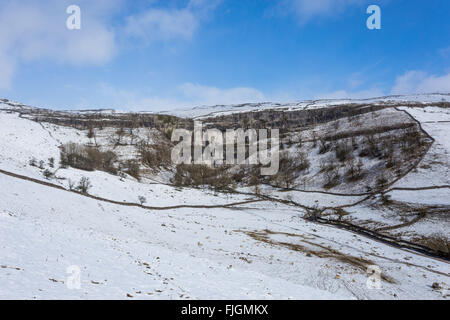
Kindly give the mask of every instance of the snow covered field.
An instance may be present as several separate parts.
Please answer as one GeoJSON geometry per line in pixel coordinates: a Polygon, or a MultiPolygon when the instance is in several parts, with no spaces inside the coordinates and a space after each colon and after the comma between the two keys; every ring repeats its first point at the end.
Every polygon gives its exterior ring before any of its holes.
{"type": "MultiPolygon", "coordinates": [[[[450,269],[448,262],[391,246],[348,231],[307,221],[302,217],[308,212],[300,206],[293,206],[275,201],[263,201],[218,208],[186,208],[155,210],[116,204],[10,176],[0,173],[0,299],[449,299],[450,269]],[[71,288],[73,270],[80,270],[81,288],[71,288]],[[380,283],[371,272],[380,269],[380,283]],[[439,284],[439,289],[431,288],[434,283],[439,284]],[[372,288],[379,283],[380,289],[372,288]]],[[[178,188],[149,179],[137,180],[129,176],[121,177],[98,171],[87,172],[71,168],[56,170],[55,178],[49,181],[44,178],[42,169],[28,165],[31,158],[46,162],[53,157],[59,164],[60,145],[73,141],[91,143],[84,131],[21,119],[17,112],[0,111],[0,169],[9,172],[46,182],[68,189],[68,180],[77,181],[86,175],[92,182],[91,195],[119,202],[138,203],[138,196],[146,196],[148,206],[163,207],[182,205],[223,205],[259,199],[247,194],[225,194],[197,189],[178,188]]],[[[448,109],[428,107],[423,108],[405,108],[436,141],[418,167],[391,187],[411,188],[449,185],[450,143],[448,137],[450,121],[448,109]]],[[[321,208],[346,206],[349,221],[370,221],[381,226],[403,223],[400,217],[364,203],[357,205],[365,196],[342,196],[315,192],[266,190],[261,191],[276,199],[294,201],[304,206],[321,208]]],[[[395,190],[389,193],[392,199],[414,205],[450,205],[450,188],[425,190],[395,190]]],[[[431,234],[438,233],[448,237],[449,214],[438,219],[428,218],[401,230],[407,233],[431,234]]],[[[439,102],[444,98],[440,95],[412,98],[439,102]]],[[[375,120],[384,123],[393,115],[387,112],[375,120]]],[[[97,137],[100,145],[107,144],[107,130],[104,136],[97,137]]],[[[323,106],[330,102],[322,101],[313,104],[323,106]]],[[[405,98],[388,97],[389,102],[405,98]]],[[[149,132],[142,131],[142,137],[149,137],[149,132]]],[[[124,148],[122,156],[128,156],[124,148]]]]}
{"type": "Polygon", "coordinates": [[[401,298],[440,299],[449,294],[447,290],[432,290],[431,284],[435,282],[445,284],[448,280],[448,263],[389,247],[342,230],[312,224],[300,219],[298,212],[288,207],[265,204],[254,204],[240,210],[224,209],[215,210],[199,209],[184,209],[161,212],[117,206],[5,176],[0,176],[0,185],[8,187],[8,192],[3,192],[0,204],[0,249],[1,253],[0,272],[0,299],[44,299],[67,298],[98,299],[102,298],[121,299],[300,299],[346,299],[401,298]],[[378,265],[389,280],[381,282],[382,289],[368,289],[365,263],[360,261],[378,265]],[[81,269],[81,290],[70,290],[67,286],[68,277],[67,268],[75,265],[81,269]],[[245,232],[259,232],[264,235],[267,229],[274,233],[266,235],[274,244],[253,239],[245,232]]]}

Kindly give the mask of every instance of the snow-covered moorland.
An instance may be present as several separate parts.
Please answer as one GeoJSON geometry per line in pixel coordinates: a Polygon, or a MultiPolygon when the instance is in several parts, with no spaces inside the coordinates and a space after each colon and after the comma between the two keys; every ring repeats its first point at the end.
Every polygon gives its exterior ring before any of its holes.
{"type": "MultiPolygon", "coordinates": [[[[0,299],[449,299],[450,269],[444,246],[449,244],[450,172],[449,108],[442,104],[448,95],[429,96],[389,97],[364,101],[319,101],[298,103],[289,110],[327,109],[337,105],[370,104],[386,106],[353,116],[321,121],[288,131],[283,137],[286,151],[294,155],[306,153],[309,165],[286,186],[282,181],[264,181],[257,187],[235,181],[232,192],[199,186],[177,185],[173,179],[175,168],[166,163],[154,169],[147,161],[139,164],[139,177],[130,168],[129,162],[144,156],[143,148],[161,139],[161,128],[142,126],[120,128],[102,123],[102,128],[33,120],[44,111],[5,101],[0,107],[0,299]],[[100,152],[113,151],[117,158],[112,166],[87,171],[67,165],[61,166],[62,147],[70,143],[96,148],[100,152]],[[333,156],[337,142],[357,145],[343,161],[334,160],[339,175],[331,186],[325,187],[327,175],[323,167],[333,156]],[[393,141],[395,165],[388,167],[389,157],[365,155],[366,133],[373,133],[381,145],[393,141]],[[394,139],[418,124],[423,132],[417,135],[418,143],[413,153],[394,139]],[[359,180],[350,179],[346,173],[352,159],[361,159],[363,174],[359,180]],[[91,185],[84,193],[75,189],[82,178],[88,178],[91,185]],[[387,181],[381,188],[378,182],[381,171],[387,181]]],[[[287,105],[266,104],[249,108],[221,107],[197,109],[181,115],[188,117],[206,117],[205,121],[235,113],[272,112],[280,108],[287,112],[287,105]]],[[[84,113],[71,112],[71,117],[81,117],[84,113]]]]}

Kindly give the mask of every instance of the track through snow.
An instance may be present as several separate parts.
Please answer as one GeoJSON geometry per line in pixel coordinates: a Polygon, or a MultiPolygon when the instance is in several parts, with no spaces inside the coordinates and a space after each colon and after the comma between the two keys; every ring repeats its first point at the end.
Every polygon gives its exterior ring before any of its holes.
{"type": "Polygon", "coordinates": [[[225,299],[250,299],[395,298],[443,298],[446,292],[431,290],[431,283],[448,281],[448,264],[385,246],[341,230],[335,230],[303,221],[296,210],[280,204],[262,205],[255,204],[244,210],[180,209],[162,213],[133,207],[125,208],[2,175],[0,185],[8,187],[8,192],[2,192],[0,205],[0,299],[24,298],[31,299],[76,298],[96,299],[103,298],[119,299],[132,298],[180,299],[184,298],[225,299]],[[322,251],[317,247],[324,247],[344,257],[351,257],[378,265],[392,283],[383,281],[381,291],[366,288],[367,276],[360,267],[332,257],[311,255],[311,251],[322,251]],[[73,265],[81,267],[81,290],[69,290],[66,285],[68,277],[67,268],[73,265]],[[271,230],[273,243],[256,240],[243,232],[271,230]],[[279,244],[287,242],[307,248],[305,253],[279,244]],[[415,266],[407,263],[413,257],[415,266]],[[310,249],[304,239],[313,244],[310,249]],[[293,232],[291,225],[297,226],[293,232]]]}
{"type": "MultiPolygon", "coordinates": [[[[169,185],[140,183],[129,178],[123,180],[102,172],[87,173],[72,169],[58,169],[58,176],[76,181],[83,175],[88,175],[94,184],[90,198],[67,190],[66,179],[54,179],[47,185],[40,169],[27,165],[31,156],[42,160],[59,155],[59,144],[84,139],[76,130],[32,122],[13,113],[0,112],[0,168],[7,174],[0,174],[0,299],[412,299],[449,299],[450,268],[447,262],[390,246],[348,231],[306,221],[302,218],[308,207],[348,207],[364,217],[373,215],[369,208],[355,205],[367,198],[364,194],[342,195],[319,192],[303,192],[294,190],[276,193],[279,201],[249,201],[248,194],[223,195],[192,189],[179,190],[169,185]],[[370,265],[381,269],[381,289],[370,289],[367,285],[370,265]],[[68,289],[71,274],[66,272],[70,266],[77,266],[81,272],[81,290],[68,289]],[[151,202],[147,207],[134,204],[138,195],[145,195],[151,202]],[[304,207],[296,207],[282,201],[289,196],[304,207]],[[438,283],[442,289],[433,290],[432,283],[438,283]]],[[[408,110],[437,141],[417,169],[396,182],[388,192],[395,198],[433,204],[445,204],[450,179],[444,168],[448,163],[448,128],[434,112],[443,111],[431,109],[432,113],[426,114],[420,109],[408,110]],[[435,168],[433,176],[420,166],[424,163],[435,168]]]]}

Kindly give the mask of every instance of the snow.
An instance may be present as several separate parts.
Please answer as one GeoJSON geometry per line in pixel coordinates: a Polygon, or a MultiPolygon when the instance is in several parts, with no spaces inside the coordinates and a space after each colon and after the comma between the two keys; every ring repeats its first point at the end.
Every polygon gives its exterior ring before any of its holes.
{"type": "Polygon", "coordinates": [[[160,112],[162,114],[167,114],[185,118],[194,118],[199,119],[227,115],[234,113],[250,112],[254,112],[272,109],[276,109],[288,111],[314,109],[347,104],[387,104],[407,102],[431,103],[436,102],[450,101],[450,94],[418,94],[414,95],[404,95],[390,96],[367,99],[332,99],[310,100],[288,103],[275,103],[271,102],[253,103],[234,105],[203,106],[194,108],[160,112]]]}
{"type": "Polygon", "coordinates": [[[1,137],[0,152],[0,165],[2,169],[16,172],[22,174],[28,175],[32,177],[42,177],[38,170],[28,165],[29,160],[34,157],[39,160],[47,162],[50,157],[57,157],[59,160],[59,152],[58,145],[54,140],[38,123],[23,119],[16,113],[9,114],[4,112],[0,112],[0,133],[1,137]]]}
{"type": "Polygon", "coordinates": [[[431,189],[429,190],[412,191],[410,190],[395,190],[389,193],[388,193],[393,199],[406,202],[413,203],[432,205],[445,205],[450,206],[450,189],[431,189]]]}
{"type": "MultiPolygon", "coordinates": [[[[450,160],[450,122],[441,122],[444,121],[450,121],[450,112],[448,109],[432,107],[424,108],[399,108],[405,110],[421,123],[423,128],[435,141],[424,158],[416,169],[405,177],[396,183],[393,187],[416,188],[425,187],[450,185],[450,172],[449,168],[450,160]]],[[[429,192],[396,192],[395,195],[402,195],[404,201],[406,196],[412,196],[407,200],[416,201],[425,201],[430,204],[429,192]]],[[[437,199],[440,204],[443,200],[447,204],[450,197],[450,189],[445,189],[441,190],[433,190],[437,193],[444,196],[437,199]]]]}
{"type": "MultiPolygon", "coordinates": [[[[5,175],[0,173],[0,299],[449,299],[449,267],[448,262],[390,246],[347,231],[306,221],[302,217],[307,213],[304,209],[272,201],[255,202],[227,208],[185,208],[162,210],[152,210],[115,204],[5,175]],[[388,281],[383,280],[381,290],[368,289],[366,267],[377,264],[388,281]],[[67,286],[70,275],[67,271],[69,266],[78,266],[81,272],[81,289],[71,289],[67,286]],[[444,288],[435,291],[430,286],[436,281],[444,288]],[[348,261],[364,261],[361,266],[348,261]]],[[[92,143],[84,131],[48,124],[40,124],[20,117],[14,110],[21,104],[0,104],[0,169],[68,188],[68,180],[77,181],[84,176],[89,177],[93,186],[89,194],[120,202],[138,202],[138,196],[146,196],[148,206],[164,207],[179,205],[221,205],[245,201],[256,197],[240,194],[229,195],[198,189],[181,189],[149,179],[138,181],[131,177],[118,177],[101,171],[87,172],[70,168],[56,170],[56,177],[49,181],[44,178],[41,169],[28,165],[32,157],[46,162],[52,156],[59,163],[59,147],[66,142],[92,143]]],[[[424,187],[449,184],[448,131],[449,111],[445,109],[428,106],[424,108],[404,108],[422,123],[423,127],[436,141],[417,169],[396,183],[393,187],[424,187]]],[[[275,198],[294,201],[305,206],[324,208],[344,206],[349,215],[344,218],[380,226],[402,223],[402,217],[369,205],[374,201],[355,205],[365,196],[342,196],[317,192],[281,191],[266,187],[261,191],[275,198]]],[[[449,205],[449,188],[417,191],[394,190],[390,194],[394,200],[420,205],[449,205]]],[[[411,235],[448,234],[448,219],[427,218],[400,231],[411,235]]],[[[398,122],[407,118],[403,113],[387,110],[368,122],[368,126],[398,122]]],[[[447,95],[428,95],[411,97],[387,97],[377,101],[400,101],[412,99],[425,102],[448,100],[447,95]]],[[[291,108],[320,107],[349,100],[298,103],[291,108]]],[[[106,146],[112,130],[105,128],[97,137],[99,146],[106,146]]],[[[143,129],[137,133],[140,137],[152,139],[152,132],[143,129]]],[[[220,106],[216,109],[197,109],[198,115],[223,110],[220,106]]],[[[117,149],[122,157],[132,156],[129,149],[117,149]]],[[[352,124],[342,120],[340,129],[347,130],[352,124]]],[[[318,161],[312,164],[310,176],[317,172],[318,161]]],[[[252,108],[273,108],[276,104],[264,104],[252,108]]],[[[225,112],[235,112],[236,108],[228,106],[225,112]]],[[[328,130],[326,124],[318,129],[328,130]]]]}
{"type": "MultiPolygon", "coordinates": [[[[447,263],[391,248],[344,231],[310,224],[295,217],[299,214],[295,210],[266,204],[259,207],[255,205],[244,210],[181,209],[159,213],[137,208],[124,208],[90,199],[71,193],[0,175],[0,185],[8,187],[8,192],[1,193],[0,212],[10,212],[0,215],[0,237],[1,265],[8,268],[0,268],[0,299],[51,299],[55,298],[94,299],[104,298],[126,299],[128,294],[140,299],[309,299],[392,298],[394,293],[400,298],[434,299],[441,297],[441,293],[430,289],[429,285],[434,281],[443,282],[444,278],[435,272],[449,272],[447,263]],[[313,243],[359,257],[370,259],[395,280],[397,284],[383,283],[383,290],[371,290],[366,287],[366,275],[358,269],[340,262],[316,257],[308,257],[302,252],[292,251],[285,247],[258,242],[239,231],[261,231],[268,229],[276,232],[294,234],[298,236],[281,236],[283,241],[302,243],[301,239],[305,236],[313,243]],[[67,289],[67,267],[77,265],[81,270],[81,290],[67,289]],[[401,260],[408,256],[414,256],[414,267],[401,260]]],[[[274,240],[281,241],[280,236],[273,236],[274,240]]]]}

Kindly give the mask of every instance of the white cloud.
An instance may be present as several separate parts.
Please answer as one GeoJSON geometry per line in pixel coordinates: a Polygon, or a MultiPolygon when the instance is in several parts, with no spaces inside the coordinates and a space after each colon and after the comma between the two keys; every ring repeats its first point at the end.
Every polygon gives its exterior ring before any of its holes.
{"type": "Polygon", "coordinates": [[[112,108],[125,111],[150,111],[161,110],[180,107],[191,106],[188,102],[180,100],[174,95],[176,94],[163,96],[152,94],[151,90],[146,91],[140,90],[130,90],[117,88],[107,83],[103,83],[98,86],[99,97],[97,97],[98,102],[89,101],[89,99],[85,99],[78,104],[78,109],[87,109],[94,106],[102,108],[112,108]]]}
{"type": "Polygon", "coordinates": [[[207,19],[209,14],[220,4],[221,0],[190,0],[188,4],[185,8],[177,9],[163,9],[153,8],[137,15],[128,17],[124,30],[126,35],[141,39],[147,42],[158,40],[162,40],[166,41],[176,39],[182,39],[187,40],[191,39],[199,27],[202,20],[207,19]]]}
{"type": "Polygon", "coordinates": [[[294,12],[300,19],[300,23],[305,23],[316,17],[335,16],[343,12],[350,6],[357,5],[361,5],[368,1],[366,0],[286,0],[287,8],[294,11],[294,12]]]}
{"type": "Polygon", "coordinates": [[[371,88],[371,89],[356,91],[351,91],[349,92],[345,90],[338,90],[333,92],[316,95],[315,99],[364,99],[385,96],[384,92],[380,89],[376,88],[371,88]]]}
{"type": "Polygon", "coordinates": [[[412,70],[404,73],[396,78],[394,86],[386,93],[386,91],[374,86],[368,88],[364,86],[360,87],[365,81],[362,80],[361,73],[354,73],[348,78],[349,90],[343,89],[330,92],[326,92],[314,95],[316,99],[361,99],[385,96],[387,94],[398,95],[433,93],[450,93],[450,73],[442,75],[431,75],[423,71],[412,70]]]}
{"type": "Polygon", "coordinates": [[[130,36],[136,37],[148,41],[155,39],[170,40],[177,38],[190,39],[198,27],[198,21],[192,12],[186,9],[165,10],[157,9],[152,9],[137,16],[132,16],[127,19],[127,24],[125,28],[125,33],[130,36]]]}
{"type": "Polygon", "coordinates": [[[74,4],[73,0],[48,0],[44,1],[28,0],[17,1],[13,0],[1,0],[0,5],[0,89],[5,89],[10,87],[16,69],[20,68],[23,63],[34,63],[38,61],[46,61],[74,65],[102,65],[112,60],[118,50],[118,43],[115,39],[121,36],[137,38],[146,42],[156,40],[190,39],[198,29],[201,23],[207,19],[222,0],[190,0],[184,9],[150,9],[135,16],[128,17],[123,25],[119,25],[114,29],[110,27],[112,19],[120,10],[126,0],[77,0],[76,4],[81,8],[81,30],[67,30],[66,21],[69,15],[65,12],[68,6],[74,4]]]}
{"type": "Polygon", "coordinates": [[[201,17],[202,18],[207,18],[206,16],[208,15],[216,9],[223,1],[224,0],[190,0],[187,6],[187,8],[195,12],[197,16],[201,17]]]}
{"type": "Polygon", "coordinates": [[[186,83],[181,86],[180,88],[184,96],[198,105],[234,104],[249,102],[259,102],[264,100],[264,96],[262,92],[253,88],[243,87],[239,87],[228,89],[221,89],[214,87],[203,86],[198,84],[186,83]]]}
{"type": "MultiPolygon", "coordinates": [[[[112,107],[128,110],[140,111],[153,110],[168,110],[176,108],[186,108],[200,106],[206,106],[222,104],[236,104],[250,102],[260,102],[265,101],[265,95],[257,89],[245,87],[238,87],[226,89],[189,83],[182,84],[173,91],[162,94],[154,94],[147,92],[118,89],[108,84],[104,83],[100,85],[99,90],[102,96],[102,101],[108,101],[109,105],[103,105],[102,107],[112,107]]],[[[80,108],[89,108],[89,105],[84,105],[80,108]]]]}
{"type": "Polygon", "coordinates": [[[106,1],[102,0],[92,2],[88,0],[79,0],[78,4],[82,11],[82,30],[70,31],[66,28],[67,13],[66,8],[73,2],[69,0],[59,0],[33,1],[29,0],[19,1],[5,0],[0,5],[0,64],[3,68],[0,78],[0,88],[7,88],[14,74],[14,66],[22,62],[33,62],[44,59],[61,63],[77,64],[101,64],[111,60],[115,51],[115,37],[113,31],[107,27],[104,16],[106,12],[119,4],[121,0],[106,1]]]}
{"type": "Polygon", "coordinates": [[[0,88],[7,89],[11,88],[11,84],[15,69],[15,62],[7,56],[3,55],[3,54],[0,50],[0,88]]]}
{"type": "Polygon", "coordinates": [[[446,58],[450,57],[450,47],[447,47],[439,50],[439,54],[443,57],[446,58]]]}
{"type": "Polygon", "coordinates": [[[391,92],[393,94],[402,94],[425,93],[450,93],[450,73],[440,76],[433,75],[429,75],[422,71],[409,71],[404,74],[398,77],[397,78],[394,86],[391,92]]]}

